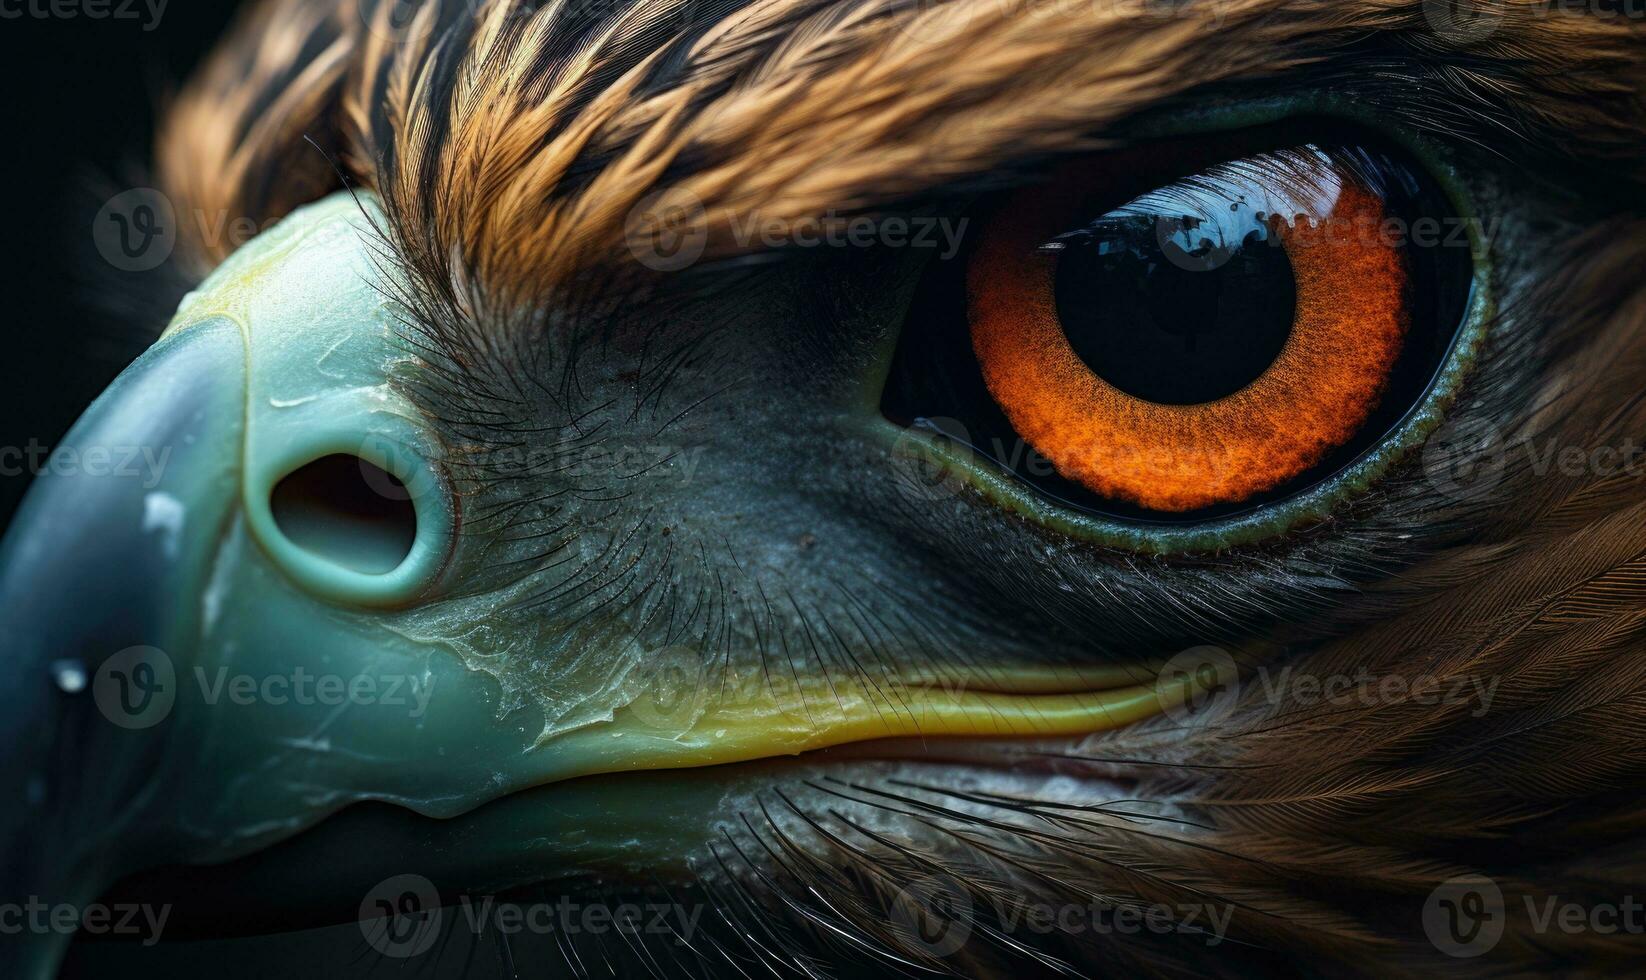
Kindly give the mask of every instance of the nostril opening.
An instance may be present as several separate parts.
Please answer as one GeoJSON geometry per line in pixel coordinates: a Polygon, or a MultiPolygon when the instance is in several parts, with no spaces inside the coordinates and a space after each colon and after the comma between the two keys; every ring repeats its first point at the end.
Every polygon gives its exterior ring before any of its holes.
{"type": "Polygon", "coordinates": [[[358,456],[334,453],[303,466],[280,480],[273,490],[270,505],[275,524],[292,544],[354,572],[382,575],[398,567],[411,552],[418,528],[416,509],[403,482],[385,470],[358,456]]]}

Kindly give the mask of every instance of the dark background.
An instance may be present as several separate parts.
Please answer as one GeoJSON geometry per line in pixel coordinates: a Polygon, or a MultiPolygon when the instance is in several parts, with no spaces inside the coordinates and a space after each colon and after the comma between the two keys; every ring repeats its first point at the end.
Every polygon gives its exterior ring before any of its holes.
{"type": "MultiPolygon", "coordinates": [[[[155,114],[222,33],[238,5],[232,0],[169,0],[152,31],[143,29],[153,19],[143,0],[132,2],[130,19],[91,18],[77,0],[57,0],[62,16],[52,15],[52,0],[6,0],[3,11],[22,15],[0,22],[0,166],[4,167],[6,211],[0,274],[0,447],[53,446],[99,391],[154,338],[152,316],[137,316],[125,295],[144,288],[143,273],[123,273],[104,264],[91,239],[92,221],[105,199],[122,190],[145,185],[155,114]]],[[[6,525],[31,479],[30,473],[0,475],[0,528],[6,525]]],[[[109,0],[111,11],[125,0],[109,0]]]]}

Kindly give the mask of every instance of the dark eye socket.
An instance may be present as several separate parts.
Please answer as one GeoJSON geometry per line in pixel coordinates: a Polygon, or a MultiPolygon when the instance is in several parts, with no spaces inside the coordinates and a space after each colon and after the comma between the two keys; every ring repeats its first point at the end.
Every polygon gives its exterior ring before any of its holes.
{"type": "Polygon", "coordinates": [[[883,401],[885,415],[902,424],[943,418],[940,428],[1047,497],[1075,510],[1129,521],[1187,523],[1251,512],[1310,489],[1374,452],[1427,395],[1460,332],[1473,277],[1472,238],[1439,189],[1406,155],[1367,136],[1322,125],[1295,125],[1156,144],[1075,162],[1028,186],[982,204],[968,251],[928,272],[898,346],[883,401]]]}

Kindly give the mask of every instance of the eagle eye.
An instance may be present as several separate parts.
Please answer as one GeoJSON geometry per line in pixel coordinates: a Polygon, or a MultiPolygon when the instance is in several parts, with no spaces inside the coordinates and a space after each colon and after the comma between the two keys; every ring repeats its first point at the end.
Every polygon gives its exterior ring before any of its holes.
{"type": "Polygon", "coordinates": [[[1005,472],[1015,486],[1072,513],[1128,524],[1201,526],[1259,513],[1311,495],[1351,472],[1375,476],[1427,429],[1413,424],[1457,379],[1445,369],[1463,345],[1479,255],[1479,238],[1436,182],[1404,152],[1359,133],[1301,140],[1296,126],[1152,144],[1075,161],[983,205],[970,246],[957,263],[933,263],[900,342],[882,404],[887,417],[963,443],[967,462],[1005,472]]]}

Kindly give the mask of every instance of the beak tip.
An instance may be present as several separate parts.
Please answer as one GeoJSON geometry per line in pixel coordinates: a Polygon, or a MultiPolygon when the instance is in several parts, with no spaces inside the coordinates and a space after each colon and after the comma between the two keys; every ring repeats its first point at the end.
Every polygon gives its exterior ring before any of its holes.
{"type": "Polygon", "coordinates": [[[0,622],[8,638],[7,656],[0,658],[0,790],[23,805],[7,809],[0,863],[0,895],[79,895],[108,883],[97,879],[118,872],[118,855],[87,861],[86,849],[129,847],[123,832],[138,806],[164,736],[159,728],[119,723],[119,694],[103,683],[111,665],[125,670],[127,701],[144,693],[131,685],[158,682],[155,654],[184,649],[200,612],[177,602],[176,596],[198,595],[226,517],[237,502],[232,491],[240,464],[245,394],[245,352],[238,328],[221,320],[168,337],[138,359],[93,403],[52,455],[0,543],[0,622]],[[146,727],[154,737],[132,737],[146,727]]]}

